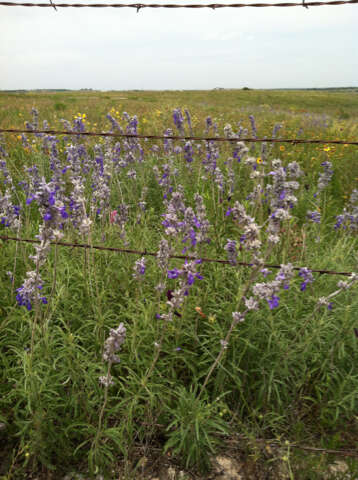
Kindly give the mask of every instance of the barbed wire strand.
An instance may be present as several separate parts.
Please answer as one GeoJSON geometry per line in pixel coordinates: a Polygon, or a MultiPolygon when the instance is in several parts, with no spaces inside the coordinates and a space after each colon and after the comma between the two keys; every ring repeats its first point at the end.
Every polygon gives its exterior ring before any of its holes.
{"type": "Polygon", "coordinates": [[[182,8],[193,9],[199,9],[208,8],[214,10],[224,8],[238,8],[251,7],[255,8],[276,7],[303,7],[305,8],[319,6],[335,6],[351,4],[357,4],[358,0],[335,0],[326,2],[319,1],[311,2],[303,2],[297,3],[293,2],[275,3],[254,3],[250,4],[246,3],[218,4],[154,4],[132,3],[128,4],[122,3],[105,4],[97,3],[92,4],[70,3],[48,3],[0,2],[0,6],[13,7],[19,6],[17,7],[66,8],[135,8],[138,13],[141,9],[148,8],[159,9],[157,8],[174,9],[182,8]]]}
{"type": "Polygon", "coordinates": [[[223,142],[227,141],[230,142],[257,142],[280,143],[305,144],[324,144],[353,145],[358,146],[358,141],[335,140],[325,139],[306,139],[264,138],[238,138],[216,137],[184,136],[170,136],[146,134],[131,134],[107,132],[86,132],[68,131],[46,130],[5,129],[0,129],[0,133],[19,133],[36,134],[59,135],[91,136],[114,137],[136,138],[143,139],[174,140],[212,141],[223,142]]]}
{"type": "MultiPolygon", "coordinates": [[[[64,242],[57,241],[59,242],[50,242],[51,245],[55,245],[67,247],[78,248],[92,249],[96,250],[107,251],[144,256],[157,256],[157,252],[148,252],[147,250],[141,251],[142,250],[125,249],[114,247],[110,247],[98,245],[83,244],[64,242]]],[[[189,255],[181,255],[173,254],[168,257],[172,259],[195,260],[200,260],[207,263],[217,263],[221,264],[232,265],[228,260],[201,257],[197,257],[189,255]]],[[[40,244],[39,240],[0,235],[0,240],[7,241],[13,241],[40,244]]],[[[353,272],[341,272],[329,270],[315,269],[309,269],[314,273],[345,276],[351,276],[353,272]]],[[[243,266],[250,267],[254,265],[251,263],[237,261],[235,266],[243,266]]],[[[281,265],[267,264],[263,264],[262,267],[277,269],[281,268],[281,265]]],[[[293,267],[294,270],[299,270],[304,267],[293,267]]]]}

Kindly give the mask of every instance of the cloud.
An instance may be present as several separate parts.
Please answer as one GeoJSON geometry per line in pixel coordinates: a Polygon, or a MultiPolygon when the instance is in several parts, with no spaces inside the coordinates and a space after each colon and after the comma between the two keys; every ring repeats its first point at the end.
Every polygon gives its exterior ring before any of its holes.
{"type": "Polygon", "coordinates": [[[56,12],[52,9],[1,8],[0,55],[2,59],[2,74],[0,78],[0,88],[79,88],[86,86],[97,88],[211,88],[218,85],[227,87],[245,85],[256,87],[309,86],[315,81],[323,85],[333,85],[337,82],[348,84],[358,84],[358,62],[355,47],[357,43],[357,9],[353,6],[296,8],[196,10],[142,10],[138,13],[130,9],[60,9],[56,12]]]}

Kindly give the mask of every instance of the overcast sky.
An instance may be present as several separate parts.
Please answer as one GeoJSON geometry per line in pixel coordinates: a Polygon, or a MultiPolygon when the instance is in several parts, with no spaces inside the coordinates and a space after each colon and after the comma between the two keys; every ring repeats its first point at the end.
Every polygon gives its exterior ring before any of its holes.
{"type": "MultiPolygon", "coordinates": [[[[69,89],[90,88],[105,90],[140,89],[210,89],[215,87],[240,88],[247,86],[253,88],[288,88],[358,86],[358,5],[344,5],[306,8],[296,7],[288,8],[196,10],[143,9],[138,13],[132,9],[51,9],[15,7],[0,7],[0,89],[65,88],[69,89]]],[[[203,0],[198,0],[194,3],[210,3],[203,0]]],[[[175,3],[190,3],[181,0],[175,3]]]]}

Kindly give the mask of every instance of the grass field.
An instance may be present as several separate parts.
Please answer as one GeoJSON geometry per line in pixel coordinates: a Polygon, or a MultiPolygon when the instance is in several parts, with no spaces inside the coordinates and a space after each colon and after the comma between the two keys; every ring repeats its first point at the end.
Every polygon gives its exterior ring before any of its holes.
{"type": "MultiPolygon", "coordinates": [[[[210,91],[52,92],[0,93],[0,128],[28,128],[25,135],[4,134],[0,139],[0,235],[40,240],[38,244],[2,240],[0,251],[0,373],[0,474],[4,480],[27,478],[31,472],[44,478],[62,478],[70,472],[107,478],[140,478],[145,464],[160,458],[186,469],[188,479],[200,472],[205,476],[214,452],[227,451],[248,463],[256,478],[277,478],[283,463],[287,478],[320,479],[335,455],[311,455],[291,445],[356,452],[358,439],[358,277],[312,273],[316,269],[358,273],[358,148],[350,145],[264,143],[242,144],[239,136],[358,140],[358,91],[292,91],[218,90],[210,91]],[[50,128],[168,135],[166,141],[30,134],[31,128],[50,128]],[[169,140],[171,135],[227,136],[233,140],[225,143],[169,140]],[[96,250],[96,245],[143,251],[143,255],[96,250]],[[91,248],[63,247],[49,242],[83,243],[91,248]],[[200,261],[207,258],[230,260],[230,264],[200,261]],[[176,254],[190,256],[187,260],[169,257],[176,254]]],[[[358,463],[353,454],[346,462],[349,479],[358,476],[358,463]]]]}

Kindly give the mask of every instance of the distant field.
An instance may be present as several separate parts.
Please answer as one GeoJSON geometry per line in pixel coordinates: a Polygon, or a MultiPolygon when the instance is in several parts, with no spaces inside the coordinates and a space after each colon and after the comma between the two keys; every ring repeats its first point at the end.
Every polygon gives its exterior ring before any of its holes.
{"type": "Polygon", "coordinates": [[[358,272],[358,147],[348,145],[264,143],[242,144],[240,137],[303,138],[358,141],[358,90],[304,91],[213,90],[207,91],[52,92],[0,93],[0,128],[27,128],[26,134],[0,134],[0,236],[40,240],[38,244],[0,239],[0,478],[6,480],[30,477],[61,479],[71,472],[113,479],[147,478],[158,473],[158,464],[181,466],[187,480],[200,472],[206,479],[212,455],[221,451],[243,459],[254,478],[286,478],[302,480],[319,480],[336,457],[322,454],[314,456],[293,446],[301,445],[353,452],[344,465],[351,479],[358,474],[355,455],[358,438],[358,276],[323,275],[313,271],[358,272]],[[151,140],[31,134],[31,130],[44,128],[167,135],[166,140],[151,140]],[[231,142],[173,141],[171,135],[226,136],[231,142]],[[134,250],[136,254],[94,250],[95,245],[134,250]],[[58,242],[87,245],[87,249],[54,245],[58,242]]]}
{"type": "MultiPolygon", "coordinates": [[[[76,115],[78,111],[85,111],[91,120],[103,116],[113,107],[120,110],[124,109],[133,114],[151,117],[155,110],[161,110],[164,120],[170,117],[173,109],[179,106],[190,108],[198,118],[202,119],[207,115],[219,116],[223,115],[225,121],[232,122],[240,120],[248,109],[253,113],[251,109],[265,114],[265,121],[263,126],[269,127],[268,121],[288,120],[293,117],[298,120],[304,118],[306,114],[326,114],[331,116],[336,120],[355,120],[358,115],[358,88],[357,90],[317,91],[248,90],[168,91],[83,92],[37,93],[15,94],[0,93],[0,120],[2,125],[4,121],[15,121],[17,114],[30,111],[34,104],[40,110],[42,115],[50,121],[66,116],[76,115]]],[[[22,124],[17,121],[16,125],[22,124]]]]}

